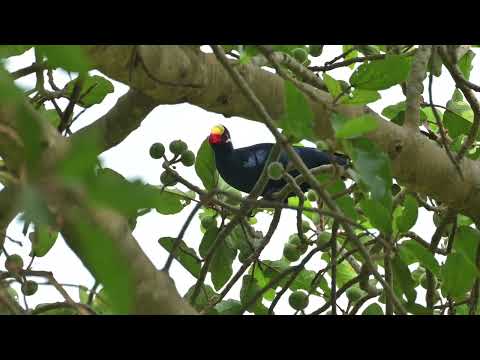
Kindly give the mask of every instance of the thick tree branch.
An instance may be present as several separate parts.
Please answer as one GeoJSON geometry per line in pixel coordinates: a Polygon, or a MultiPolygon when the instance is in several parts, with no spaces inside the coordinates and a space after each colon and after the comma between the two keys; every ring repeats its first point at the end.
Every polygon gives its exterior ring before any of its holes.
{"type": "MultiPolygon", "coordinates": [[[[175,287],[173,281],[166,272],[158,271],[141,249],[137,241],[131,234],[128,223],[124,218],[112,211],[104,209],[96,209],[90,208],[88,213],[92,218],[94,225],[99,226],[106,230],[115,245],[117,251],[129,264],[129,271],[134,292],[132,314],[195,314],[195,312],[186,301],[182,299],[175,287]]],[[[80,237],[77,231],[78,218],[79,214],[77,205],[63,203],[64,207],[60,209],[64,217],[64,224],[62,230],[62,234],[68,244],[84,263],[86,267],[92,269],[91,264],[85,261],[85,249],[88,239],[80,237]]],[[[72,194],[68,197],[72,199],[72,194]]],[[[81,204],[81,199],[77,199],[81,204]]]]}
{"type": "Polygon", "coordinates": [[[415,55],[406,89],[406,109],[404,126],[411,129],[418,129],[420,122],[420,105],[422,102],[422,94],[424,89],[423,82],[426,77],[426,73],[428,61],[429,61],[432,47],[429,45],[421,45],[418,49],[415,55]]]}
{"type": "MultiPolygon", "coordinates": [[[[131,312],[137,314],[195,314],[194,309],[180,297],[172,281],[165,272],[158,271],[141,249],[137,242],[133,237],[129,228],[127,220],[113,211],[91,206],[82,189],[77,186],[73,188],[58,181],[55,176],[57,163],[62,160],[67,153],[71,144],[64,138],[59,135],[55,128],[51,126],[48,120],[42,118],[40,114],[34,111],[28,103],[21,103],[16,107],[0,106],[0,128],[8,128],[8,132],[0,133],[0,156],[5,160],[6,164],[11,164],[21,172],[24,162],[24,157],[23,145],[18,134],[19,121],[25,114],[29,114],[29,121],[34,122],[39,132],[39,141],[41,145],[41,151],[38,155],[37,174],[33,180],[36,188],[57,216],[58,226],[70,248],[74,251],[87,268],[95,274],[95,266],[87,255],[92,246],[101,246],[105,244],[93,244],[78,231],[78,224],[80,219],[85,222],[104,231],[109,240],[113,245],[114,256],[121,258],[126,265],[130,276],[133,300],[131,312]]],[[[112,259],[105,258],[106,263],[112,259]]]]}
{"type": "Polygon", "coordinates": [[[12,187],[5,187],[0,193],[0,248],[2,247],[5,239],[5,235],[7,231],[8,226],[13,220],[19,212],[19,207],[17,199],[18,191],[12,187]]]}
{"type": "MultiPolygon", "coordinates": [[[[128,79],[129,71],[126,60],[133,48],[126,46],[84,46],[96,68],[115,80],[120,81],[140,91],[153,99],[156,104],[173,104],[187,102],[209,111],[231,116],[237,116],[256,121],[262,121],[255,109],[234,83],[226,71],[213,54],[204,54],[190,47],[174,46],[146,46],[142,48],[142,55],[158,78],[171,82],[204,84],[201,88],[162,86],[147,77],[140,67],[133,68],[132,81],[128,79]]],[[[480,167],[478,162],[467,159],[463,160],[460,166],[466,181],[462,181],[455,167],[450,161],[447,154],[434,142],[419,134],[412,134],[406,129],[386,120],[365,106],[336,105],[333,109],[350,119],[368,113],[377,119],[378,129],[367,136],[391,157],[394,177],[403,185],[408,186],[409,190],[426,194],[476,220],[480,220],[480,167]]],[[[284,99],[283,80],[279,76],[252,65],[235,65],[239,70],[273,119],[278,120],[284,112],[284,99]]],[[[328,108],[332,106],[333,99],[328,93],[305,84],[316,92],[318,101],[309,100],[314,114],[314,129],[317,140],[332,137],[333,133],[330,125],[328,108]]]]}
{"type": "Polygon", "coordinates": [[[99,150],[103,152],[115,146],[125,139],[129,134],[139,127],[141,123],[145,118],[157,105],[155,101],[150,97],[144,95],[137,90],[131,89],[126,94],[119,98],[114,107],[106,114],[88,126],[84,127],[73,135],[71,139],[76,139],[81,137],[90,138],[94,135],[98,137],[100,141],[99,146],[99,150]]]}

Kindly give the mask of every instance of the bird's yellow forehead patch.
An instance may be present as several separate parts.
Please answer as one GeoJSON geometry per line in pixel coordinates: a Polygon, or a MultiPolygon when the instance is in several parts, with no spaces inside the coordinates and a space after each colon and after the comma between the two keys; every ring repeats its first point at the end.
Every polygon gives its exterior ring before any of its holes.
{"type": "Polygon", "coordinates": [[[218,125],[214,126],[211,130],[211,134],[218,135],[223,135],[225,129],[224,128],[222,125],[218,125]]]}

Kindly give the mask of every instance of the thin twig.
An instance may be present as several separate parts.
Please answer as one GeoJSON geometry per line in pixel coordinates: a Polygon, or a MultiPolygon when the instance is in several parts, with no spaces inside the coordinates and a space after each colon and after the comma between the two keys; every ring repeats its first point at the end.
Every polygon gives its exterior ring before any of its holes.
{"type": "Polygon", "coordinates": [[[96,315],[95,311],[90,307],[84,304],[78,303],[72,304],[68,302],[55,302],[57,303],[52,303],[43,305],[34,309],[29,312],[30,315],[39,315],[45,312],[58,309],[65,308],[69,308],[77,310],[80,313],[79,309],[82,309],[82,312],[89,315],[96,315]]]}
{"type": "Polygon", "coordinates": [[[362,63],[368,61],[381,60],[385,58],[386,54],[374,54],[376,55],[372,55],[361,57],[357,57],[346,60],[345,61],[322,66],[313,66],[309,67],[310,70],[316,72],[324,72],[332,70],[337,68],[344,67],[348,66],[355,63],[362,62],[362,63]]]}
{"type": "Polygon", "coordinates": [[[337,295],[337,241],[338,223],[336,220],[332,226],[331,247],[331,299],[332,315],[336,315],[337,295]]]}
{"type": "Polygon", "coordinates": [[[187,229],[193,218],[199,209],[200,209],[202,205],[201,201],[195,205],[195,206],[190,213],[183,225],[181,229],[179,234],[175,240],[175,241],[165,264],[162,270],[163,271],[168,274],[171,265],[175,256],[175,254],[182,241],[184,235],[187,229]]]}
{"type": "MultiPolygon", "coordinates": [[[[443,234],[448,224],[452,222],[456,214],[454,210],[449,208],[444,216],[441,221],[432,237],[430,245],[430,251],[434,254],[437,248],[443,234]]],[[[426,301],[427,305],[427,309],[431,312],[433,312],[434,301],[435,291],[435,282],[433,273],[427,269],[426,274],[427,284],[426,301]]]]}
{"type": "Polygon", "coordinates": [[[73,307],[77,308],[78,312],[83,315],[89,315],[90,313],[76,303],[65,290],[56,280],[52,273],[47,271],[36,271],[31,270],[23,272],[25,276],[34,276],[43,277],[47,279],[56,289],[63,297],[67,303],[68,303],[73,307]]]}

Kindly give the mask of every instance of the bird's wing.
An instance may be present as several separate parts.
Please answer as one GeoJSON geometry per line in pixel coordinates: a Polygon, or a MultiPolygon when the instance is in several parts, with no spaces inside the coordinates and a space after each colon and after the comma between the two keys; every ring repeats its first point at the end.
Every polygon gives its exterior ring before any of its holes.
{"type": "MultiPolygon", "coordinates": [[[[332,154],[328,152],[319,150],[315,148],[307,147],[293,147],[297,153],[302,159],[308,168],[312,168],[317,167],[322,165],[331,164],[333,159],[340,165],[345,166],[348,162],[346,156],[338,154],[332,154]]],[[[288,155],[283,151],[280,158],[280,162],[286,167],[289,161],[288,155]]]]}
{"type": "Polygon", "coordinates": [[[235,153],[238,157],[242,163],[242,167],[247,168],[257,168],[261,171],[267,159],[273,144],[269,143],[260,143],[247,147],[235,149],[235,153]]]}
{"type": "MultiPolygon", "coordinates": [[[[339,154],[332,154],[328,152],[309,147],[301,147],[295,146],[294,149],[300,156],[307,166],[309,168],[311,168],[327,164],[331,164],[333,159],[340,165],[344,166],[348,164],[348,159],[345,155],[339,154]]],[[[260,171],[262,169],[273,146],[273,143],[262,143],[234,150],[242,161],[244,166],[249,168],[254,167],[260,167],[260,171]]],[[[289,157],[283,150],[280,155],[279,160],[286,168],[289,162],[289,157]]]]}

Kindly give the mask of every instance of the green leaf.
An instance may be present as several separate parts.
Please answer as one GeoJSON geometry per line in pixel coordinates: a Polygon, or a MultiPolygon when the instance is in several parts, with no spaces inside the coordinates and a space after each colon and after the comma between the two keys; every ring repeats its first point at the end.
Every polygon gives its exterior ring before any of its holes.
{"type": "Polygon", "coordinates": [[[365,213],[372,225],[383,233],[388,234],[392,233],[392,228],[391,215],[389,211],[379,202],[374,200],[368,199],[363,199],[360,203],[360,207],[365,213]]]}
{"type": "Polygon", "coordinates": [[[406,257],[413,257],[417,261],[425,268],[431,271],[435,276],[440,277],[440,267],[437,261],[432,253],[426,248],[414,240],[408,240],[399,245],[399,251],[400,255],[405,263],[406,257]]]}
{"type": "Polygon", "coordinates": [[[196,194],[194,191],[190,190],[186,191],[182,191],[178,189],[174,188],[163,188],[161,187],[163,192],[166,192],[176,196],[181,200],[185,200],[188,206],[190,200],[191,201],[196,199],[196,194]]]}
{"type": "Polygon", "coordinates": [[[458,93],[454,93],[452,100],[449,100],[446,105],[447,109],[463,117],[469,121],[470,122],[474,121],[473,120],[474,114],[472,109],[468,102],[464,101],[459,97],[463,97],[462,93],[460,92],[458,93]]]}
{"type": "Polygon", "coordinates": [[[376,303],[372,303],[363,311],[362,315],[384,315],[383,311],[380,305],[376,303]]]}
{"type": "Polygon", "coordinates": [[[468,226],[459,226],[457,230],[455,235],[455,239],[453,249],[464,255],[467,260],[471,265],[471,266],[476,267],[476,255],[480,240],[480,231],[477,230],[468,226]]]}
{"type": "Polygon", "coordinates": [[[139,181],[130,182],[125,179],[110,169],[102,169],[94,180],[89,182],[89,193],[92,199],[116,210],[127,216],[135,215],[139,209],[155,209],[161,214],[165,215],[176,214],[183,209],[182,199],[177,195],[170,192],[166,192],[153,186],[145,184],[139,181]],[[122,193],[122,197],[117,195],[122,193]]]}
{"type": "Polygon", "coordinates": [[[223,48],[225,53],[228,53],[232,51],[237,49],[237,45],[221,45],[223,48]]]}
{"type": "Polygon", "coordinates": [[[11,298],[12,298],[16,301],[18,301],[19,297],[17,291],[11,287],[10,286],[6,286],[3,288],[7,291],[11,298]]]}
{"type": "Polygon", "coordinates": [[[445,264],[441,267],[442,289],[442,293],[449,295],[456,299],[457,299],[465,295],[465,293],[471,289],[476,278],[477,274],[477,270],[467,258],[464,254],[457,252],[453,252],[448,255],[445,264]]]}
{"type": "MultiPolygon", "coordinates": [[[[206,285],[202,285],[200,289],[199,293],[195,300],[195,304],[193,306],[196,310],[200,312],[206,308],[209,304],[212,301],[218,296],[215,292],[210,286],[206,285]]],[[[195,288],[194,284],[187,292],[183,297],[191,303],[191,297],[193,294],[195,288]]],[[[208,315],[216,315],[217,313],[216,307],[207,312],[208,315]]]]}
{"type": "MultiPolygon", "coordinates": [[[[469,133],[471,126],[473,122],[474,115],[473,111],[468,103],[462,100],[463,96],[461,92],[456,89],[453,96],[451,100],[447,102],[447,109],[443,116],[443,120],[446,127],[450,136],[454,139],[459,141],[462,139],[456,139],[461,135],[465,135],[469,133]]],[[[480,139],[480,133],[477,137],[477,139],[480,139]]],[[[452,150],[456,151],[454,147],[452,145],[452,150]]]]}
{"type": "Polygon", "coordinates": [[[406,110],[406,106],[405,101],[403,101],[396,104],[387,106],[387,107],[383,109],[382,114],[384,116],[390,119],[391,119],[395,118],[398,114],[406,110]]]}
{"type": "MultiPolygon", "coordinates": [[[[37,315],[42,316],[46,315],[49,316],[53,315],[58,316],[65,316],[78,315],[78,311],[76,309],[68,307],[59,307],[57,308],[53,308],[46,310],[42,311],[37,315]]],[[[50,304],[40,304],[35,307],[35,310],[40,310],[50,304]]]]}
{"type": "Polygon", "coordinates": [[[425,307],[416,303],[405,303],[403,304],[408,313],[409,312],[414,315],[431,315],[431,312],[425,307]]]}
{"type": "Polygon", "coordinates": [[[309,103],[303,93],[299,91],[293,83],[289,81],[284,81],[285,97],[286,101],[284,114],[280,117],[279,125],[288,133],[299,139],[313,139],[313,123],[314,115],[309,103]]]}
{"type": "MultiPolygon", "coordinates": [[[[304,210],[302,213],[304,215],[314,222],[316,225],[320,221],[320,217],[318,213],[313,211],[304,210]]],[[[288,200],[288,205],[298,207],[300,202],[299,198],[296,196],[294,197],[289,197],[288,200]]],[[[305,209],[309,209],[313,208],[313,207],[310,201],[306,200],[305,200],[303,205],[305,209]]]]}
{"type": "Polygon", "coordinates": [[[215,160],[215,156],[213,151],[207,139],[206,138],[201,145],[196,156],[195,166],[195,170],[197,174],[201,180],[206,190],[211,190],[217,186],[219,176],[216,167],[215,160]]]}
{"type": "Polygon", "coordinates": [[[82,286],[80,286],[79,289],[79,298],[81,303],[85,304],[88,302],[89,292],[87,288],[82,286]]]}
{"type": "Polygon", "coordinates": [[[384,52],[383,45],[358,45],[356,46],[359,52],[363,54],[368,56],[369,55],[380,54],[381,50],[382,51],[384,52]]]}
{"type": "Polygon", "coordinates": [[[74,230],[79,240],[76,244],[76,251],[82,259],[83,263],[93,276],[97,280],[104,285],[105,290],[111,302],[112,310],[118,314],[129,314],[133,308],[135,291],[134,288],[134,278],[131,271],[132,265],[130,261],[103,229],[85,220],[83,214],[79,212],[76,217],[77,221],[74,225],[74,230]]]}
{"type": "MultiPolygon", "coordinates": [[[[358,56],[358,52],[357,50],[353,50],[344,57],[344,60],[348,60],[352,58],[354,58],[358,56]]],[[[343,45],[342,48],[343,53],[344,53],[351,49],[355,45],[343,45]]],[[[349,68],[352,69],[355,67],[355,63],[351,63],[353,64],[349,65],[349,68]]]]}
{"type": "MultiPolygon", "coordinates": [[[[382,115],[390,119],[394,123],[402,127],[404,121],[404,117],[406,109],[406,103],[403,101],[396,104],[388,106],[382,110],[382,115]]],[[[431,109],[420,109],[420,121],[423,122],[427,120],[434,121],[435,123],[435,119],[433,113],[431,113],[431,109]],[[427,112],[431,114],[430,116],[427,116],[427,112]]],[[[440,115],[441,118],[441,114],[440,115]]]]}
{"type": "Polygon", "coordinates": [[[211,274],[211,278],[215,289],[218,290],[224,286],[227,282],[233,273],[232,264],[236,257],[237,251],[231,248],[227,242],[223,241],[215,252],[209,270],[211,274]]]}
{"type": "Polygon", "coordinates": [[[259,52],[256,46],[248,45],[240,45],[239,47],[239,51],[240,55],[239,62],[241,64],[247,64],[252,60],[250,59],[259,53],[259,52]]]}
{"type": "MultiPolygon", "coordinates": [[[[249,275],[253,275],[256,280],[258,285],[262,288],[266,287],[270,280],[269,278],[265,276],[260,265],[250,267],[249,275]],[[252,273],[252,269],[254,269],[253,274],[252,273]]],[[[269,289],[263,294],[263,298],[268,299],[266,300],[271,301],[275,298],[276,292],[275,294],[275,289],[269,289]]]]}
{"type": "Polygon", "coordinates": [[[364,105],[369,103],[373,103],[381,98],[381,96],[377,91],[360,89],[356,88],[357,89],[354,89],[350,98],[347,98],[340,101],[341,104],[354,105],[364,105]]]}
{"type": "MultiPolygon", "coordinates": [[[[240,298],[242,306],[246,306],[261,289],[256,280],[253,276],[249,275],[245,275],[242,279],[242,286],[240,292],[240,298]]],[[[258,311],[262,312],[264,307],[262,303],[262,297],[258,298],[254,304],[250,306],[247,310],[251,312],[257,313],[258,311]]]]}
{"type": "Polygon", "coordinates": [[[57,111],[54,109],[47,110],[43,107],[41,107],[40,110],[41,116],[48,120],[48,121],[52,126],[56,128],[60,125],[61,121],[61,119],[57,111]]]}
{"type": "Polygon", "coordinates": [[[332,126],[332,127],[334,130],[336,132],[342,128],[349,120],[348,118],[344,116],[339,113],[332,113],[330,118],[332,126]]]}
{"type": "MultiPolygon", "coordinates": [[[[153,206],[156,210],[158,212],[163,215],[170,215],[175,214],[183,210],[183,206],[181,202],[179,197],[174,194],[167,192],[161,192],[154,188],[147,185],[143,185],[145,186],[144,190],[145,200],[150,195],[154,201],[153,206]]],[[[145,204],[143,204],[138,208],[149,208],[146,200],[145,204]]],[[[139,192],[136,194],[139,195],[139,192]]]]}
{"type": "Polygon", "coordinates": [[[214,308],[218,311],[219,315],[241,315],[240,311],[242,307],[242,305],[240,301],[236,300],[228,299],[230,300],[224,300],[218,303],[214,308]]]}
{"type": "Polygon", "coordinates": [[[243,197],[240,191],[234,188],[225,182],[221,176],[218,176],[218,179],[217,188],[223,192],[227,193],[232,196],[230,196],[219,194],[218,197],[219,199],[233,206],[238,206],[239,204],[238,200],[235,199],[235,197],[239,198],[243,197]]]}
{"type": "MultiPolygon", "coordinates": [[[[350,195],[342,195],[344,196],[338,197],[334,200],[337,204],[344,214],[353,220],[357,220],[358,214],[356,210],[354,201],[350,195]]],[[[330,195],[334,196],[335,195],[344,192],[346,189],[345,183],[341,180],[337,180],[332,183],[331,175],[324,174],[320,174],[317,178],[326,188],[330,195]]]]}
{"type": "MultiPolygon", "coordinates": [[[[337,265],[337,275],[336,280],[337,288],[340,288],[344,286],[347,282],[351,280],[357,276],[357,274],[353,268],[347,261],[344,261],[337,265]]],[[[329,270],[329,273],[331,277],[331,270],[329,270]]]]}
{"type": "Polygon", "coordinates": [[[24,208],[24,218],[25,222],[32,222],[42,224],[52,224],[54,219],[49,210],[46,202],[41,193],[31,186],[30,185],[26,185],[21,193],[19,202],[23,210],[24,208]]]}
{"type": "Polygon", "coordinates": [[[391,192],[392,182],[392,174],[390,164],[390,160],[386,154],[382,152],[372,143],[366,139],[355,139],[351,141],[350,157],[353,161],[354,167],[358,174],[360,180],[367,186],[371,193],[373,199],[381,203],[386,209],[390,211],[392,204],[392,196],[391,192]]]}
{"type": "Polygon", "coordinates": [[[403,292],[406,296],[408,301],[411,303],[415,302],[416,298],[415,283],[411,276],[410,272],[407,265],[403,262],[400,256],[396,256],[392,259],[393,281],[396,283],[398,283],[403,292]]]}
{"type": "Polygon", "coordinates": [[[21,101],[24,97],[22,92],[15,84],[13,79],[9,73],[0,65],[0,101],[7,103],[13,102],[17,102],[21,101]]]}
{"type": "Polygon", "coordinates": [[[445,111],[443,117],[444,126],[448,131],[448,135],[452,138],[456,138],[461,135],[465,135],[469,134],[472,123],[463,117],[451,111],[445,111]]]}
{"type": "MultiPolygon", "coordinates": [[[[300,271],[296,277],[295,281],[290,285],[290,289],[293,291],[300,290],[304,290],[308,291],[311,289],[313,280],[314,280],[316,273],[317,272],[313,271],[304,269],[300,271]]],[[[319,281],[314,285],[320,286],[320,285],[319,281]]],[[[318,295],[318,292],[314,291],[313,294],[318,295]]]]}
{"type": "Polygon", "coordinates": [[[7,58],[9,57],[22,55],[24,53],[32,47],[32,45],[0,45],[0,59],[3,58],[7,58]]]}
{"type": "Polygon", "coordinates": [[[473,68],[472,62],[476,54],[471,50],[467,50],[469,51],[463,55],[461,59],[459,60],[458,65],[463,75],[466,80],[469,80],[471,71],[473,68]]]}
{"type": "Polygon", "coordinates": [[[358,137],[375,130],[379,127],[376,119],[370,115],[365,115],[347,121],[339,130],[336,130],[336,137],[340,139],[348,139],[358,137]]]}
{"type": "MultiPolygon", "coordinates": [[[[179,247],[178,247],[174,257],[186,270],[196,278],[198,278],[200,273],[201,267],[201,261],[197,254],[195,250],[187,246],[185,242],[181,240],[179,247]]],[[[170,253],[173,248],[176,238],[168,237],[163,237],[158,240],[159,244],[163,247],[170,253]]]]}
{"type": "MultiPolygon", "coordinates": [[[[79,98],[80,100],[78,104],[84,107],[89,107],[95,104],[100,104],[108,94],[114,92],[114,87],[112,83],[106,78],[98,75],[88,76],[84,78],[79,98]]],[[[77,79],[75,79],[66,84],[66,90],[67,94],[72,94],[77,79]]]]}
{"type": "Polygon", "coordinates": [[[404,201],[404,206],[400,216],[396,220],[396,224],[398,229],[400,233],[404,233],[411,229],[415,224],[417,220],[418,216],[418,204],[415,198],[411,194],[406,194],[404,201]]]}
{"type": "Polygon", "coordinates": [[[361,65],[356,69],[350,78],[350,82],[353,87],[370,90],[383,90],[407,80],[411,66],[411,59],[400,55],[387,55],[385,59],[372,61],[361,65]]]}
{"type": "Polygon", "coordinates": [[[88,137],[81,137],[71,143],[66,156],[58,165],[57,168],[58,174],[68,182],[73,182],[84,181],[94,175],[94,169],[97,162],[97,156],[100,152],[96,137],[95,135],[88,137]]]}
{"type": "MultiPolygon", "coordinates": [[[[290,268],[289,263],[286,259],[280,259],[282,260],[272,261],[268,260],[262,261],[263,268],[263,274],[265,278],[269,281],[283,272],[290,268]]],[[[316,273],[312,271],[304,269],[299,272],[299,273],[291,285],[290,283],[289,289],[293,291],[299,290],[303,290],[310,291],[312,286],[312,282],[315,277],[316,273]]],[[[289,278],[289,276],[286,276],[277,286],[284,287],[289,278]]],[[[320,277],[315,285],[320,287],[324,285],[322,282],[323,277],[320,277]]],[[[320,295],[318,291],[315,290],[311,293],[315,295],[320,295]]],[[[327,288],[328,291],[328,285],[327,288]]]]}
{"type": "MultiPolygon", "coordinates": [[[[220,289],[229,279],[233,272],[232,265],[237,253],[236,249],[233,249],[228,242],[224,240],[220,244],[213,255],[213,257],[209,269],[215,289],[216,290],[220,289]]],[[[213,245],[217,238],[218,230],[215,226],[211,226],[207,230],[202,239],[199,249],[200,255],[205,258],[211,250],[213,245]]]]}
{"type": "Polygon", "coordinates": [[[455,315],[468,315],[469,313],[469,308],[467,304],[463,304],[459,306],[456,306],[455,309],[455,315]]]}
{"type": "Polygon", "coordinates": [[[326,73],[323,76],[323,80],[331,96],[335,99],[342,93],[342,88],[339,81],[330,76],[326,73]]]}
{"type": "MultiPolygon", "coordinates": [[[[463,94],[459,89],[455,88],[454,93],[453,91],[452,97],[450,102],[453,103],[457,102],[462,103],[463,99],[464,99],[463,94]]],[[[448,102],[447,105],[448,107],[448,102]]],[[[463,104],[465,104],[464,102],[463,104]]]]}
{"type": "Polygon", "coordinates": [[[308,53],[308,47],[305,45],[272,45],[272,50],[278,52],[282,52],[287,53],[292,56],[295,49],[303,49],[307,51],[308,53]]]}
{"type": "Polygon", "coordinates": [[[92,308],[97,314],[104,315],[110,315],[114,314],[110,298],[104,287],[95,295],[93,302],[92,303],[92,308]]]}
{"type": "Polygon", "coordinates": [[[457,217],[457,223],[459,227],[463,225],[468,226],[472,224],[474,224],[473,223],[472,219],[464,215],[460,214],[458,214],[457,217]]]}
{"type": "Polygon", "coordinates": [[[30,239],[32,243],[32,248],[30,256],[42,257],[45,256],[55,243],[58,237],[58,232],[51,229],[48,225],[42,224],[35,224],[35,231],[30,234],[30,239]]]}
{"type": "Polygon", "coordinates": [[[443,292],[456,298],[460,298],[472,287],[476,277],[480,276],[480,272],[477,268],[476,263],[476,254],[480,239],[480,231],[467,226],[459,226],[455,235],[455,239],[452,253],[447,256],[447,260],[441,269],[441,276],[443,280],[442,287],[443,292]]]}
{"type": "Polygon", "coordinates": [[[54,67],[60,67],[68,71],[81,73],[85,73],[89,70],[90,66],[88,59],[82,48],[77,45],[39,45],[35,46],[42,55],[46,56],[48,60],[48,64],[54,67]]]}
{"type": "Polygon", "coordinates": [[[204,234],[199,247],[199,253],[202,258],[205,258],[211,249],[212,246],[215,241],[219,231],[215,225],[213,225],[208,228],[204,234]]]}
{"type": "Polygon", "coordinates": [[[249,240],[246,236],[246,230],[243,230],[241,225],[237,225],[231,232],[227,237],[226,240],[229,244],[231,248],[238,250],[240,252],[239,256],[246,256],[251,254],[253,250],[253,244],[251,244],[249,240]]]}

